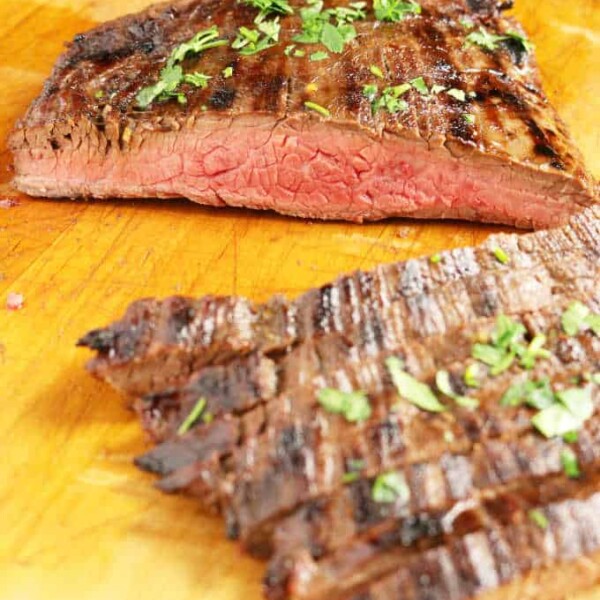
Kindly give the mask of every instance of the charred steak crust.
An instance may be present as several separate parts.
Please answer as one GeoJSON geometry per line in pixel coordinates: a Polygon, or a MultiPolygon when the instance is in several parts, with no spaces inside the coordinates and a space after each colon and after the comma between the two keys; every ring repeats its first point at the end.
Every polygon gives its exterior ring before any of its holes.
{"type": "MultiPolygon", "coordinates": [[[[187,197],[202,203],[268,209],[299,216],[360,221],[403,215],[418,217],[452,217],[508,223],[526,227],[558,224],[594,200],[593,183],[563,124],[542,93],[534,58],[508,39],[493,52],[465,45],[465,15],[492,34],[521,31],[517,23],[499,13],[504,3],[471,0],[423,1],[421,14],[410,16],[398,23],[379,23],[371,15],[355,24],[358,36],[339,54],[315,63],[309,58],[318,45],[306,46],[305,57],[286,56],[283,50],[302,26],[298,14],[283,18],[279,44],[257,54],[243,57],[231,47],[216,48],[185,62],[186,70],[208,73],[213,77],[206,89],[187,86],[185,107],[175,101],[153,103],[148,110],[140,110],[135,99],[141,87],[154,83],[172,49],[214,23],[230,42],[240,25],[251,26],[257,10],[234,0],[180,0],[108,23],[76,37],[57,64],[42,93],[12,134],[10,144],[15,157],[15,186],[34,195],[85,197],[187,197]],[[467,92],[464,101],[444,93],[423,95],[413,88],[405,94],[409,109],[397,114],[373,110],[362,86],[378,82],[369,69],[373,64],[383,71],[385,84],[393,85],[423,76],[428,84],[467,92]],[[323,119],[304,107],[307,100],[327,107],[331,117],[323,119]],[[222,70],[231,66],[235,75],[226,79],[222,70]]],[[[304,3],[291,2],[298,10],[304,3]]]]}
{"type": "MultiPolygon", "coordinates": [[[[590,557],[597,562],[600,543],[597,490],[600,479],[600,388],[592,385],[594,412],[574,441],[542,437],[532,429],[530,408],[500,406],[499,399],[511,384],[524,378],[518,365],[496,377],[484,379],[471,397],[480,401],[476,411],[452,404],[443,415],[433,415],[408,404],[398,408],[396,392],[383,364],[386,356],[401,356],[414,377],[431,384],[437,370],[446,368],[459,393],[465,393],[462,378],[474,336],[488,336],[498,314],[508,314],[526,327],[528,340],[545,332],[551,357],[537,363],[525,377],[535,380],[546,378],[559,388],[568,387],[583,374],[600,370],[600,338],[589,330],[570,337],[561,332],[563,309],[575,300],[600,311],[600,209],[592,208],[571,219],[568,227],[522,236],[494,236],[480,247],[443,253],[440,261],[414,260],[348,276],[289,302],[279,296],[262,306],[237,298],[145,300],[132,305],[123,321],[88,334],[81,342],[98,352],[90,366],[93,373],[134,394],[144,428],[160,443],[136,461],[141,468],[161,475],[160,488],[168,492],[186,491],[225,517],[228,534],[256,556],[271,557],[265,580],[265,592],[271,600],[371,599],[445,597],[459,599],[521,591],[520,597],[535,597],[527,585],[553,564],[573,572],[590,557]],[[372,414],[363,424],[351,424],[320,409],[315,392],[325,386],[337,387],[344,383],[368,393],[372,414]],[[390,505],[373,502],[372,489],[378,475],[392,470],[406,482],[406,494],[390,505]],[[576,480],[566,477],[563,453],[574,452],[581,474],[576,480]],[[510,266],[502,265],[493,255],[498,246],[510,255],[510,266]],[[351,481],[343,481],[350,464],[361,464],[351,481]],[[190,420],[201,399],[205,412],[190,420]],[[184,373],[176,377],[171,362],[184,373]]],[[[561,594],[577,583],[564,581],[561,594]]],[[[577,584],[588,585],[591,579],[581,577],[577,584]]]]}

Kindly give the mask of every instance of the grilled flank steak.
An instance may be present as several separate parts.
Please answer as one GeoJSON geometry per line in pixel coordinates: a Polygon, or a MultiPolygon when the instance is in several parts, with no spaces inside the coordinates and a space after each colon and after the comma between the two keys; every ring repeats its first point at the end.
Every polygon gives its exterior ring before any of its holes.
{"type": "Polygon", "coordinates": [[[325,6],[294,1],[179,0],[110,22],[75,38],[58,62],[43,91],[11,135],[16,187],[30,195],[56,197],[185,197],[203,204],[267,209],[302,217],[364,221],[396,216],[457,218],[533,227],[555,226],[594,201],[593,184],[567,131],[541,89],[531,45],[516,22],[500,13],[507,4],[486,0],[425,0],[420,3],[389,0],[361,3],[327,2],[325,6]]]}
{"type": "Polygon", "coordinates": [[[120,322],[88,333],[79,343],[98,352],[89,365],[91,372],[131,395],[143,426],[157,445],[135,461],[140,468],[159,474],[161,490],[193,494],[207,508],[223,514],[228,534],[252,554],[269,559],[264,591],[271,600],[386,600],[390,598],[558,598],[580,586],[590,585],[600,573],[600,516],[598,500],[600,460],[600,209],[592,208],[571,219],[567,227],[521,236],[493,236],[483,245],[352,274],[290,301],[278,296],[260,306],[239,298],[143,300],[133,304],[120,322]],[[569,576],[558,580],[544,575],[557,567],[569,576]]]}

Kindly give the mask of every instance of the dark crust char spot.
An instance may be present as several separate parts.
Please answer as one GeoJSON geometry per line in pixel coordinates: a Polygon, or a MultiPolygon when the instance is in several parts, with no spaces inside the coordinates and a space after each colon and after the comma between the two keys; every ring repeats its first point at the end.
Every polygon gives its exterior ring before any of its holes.
{"type": "Polygon", "coordinates": [[[208,101],[211,107],[218,110],[224,110],[229,108],[233,105],[236,94],[236,90],[229,87],[221,87],[213,92],[208,101]]]}

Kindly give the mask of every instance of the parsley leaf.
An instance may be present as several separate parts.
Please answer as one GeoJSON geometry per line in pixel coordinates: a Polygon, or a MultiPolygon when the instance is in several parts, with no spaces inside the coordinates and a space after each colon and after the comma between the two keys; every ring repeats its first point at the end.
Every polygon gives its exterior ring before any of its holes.
{"type": "Polygon", "coordinates": [[[222,70],[222,74],[225,79],[230,78],[233,76],[233,68],[232,66],[228,66],[222,70]]]}
{"type": "Polygon", "coordinates": [[[410,89],[410,84],[406,83],[395,86],[391,86],[384,89],[380,96],[377,86],[371,84],[363,86],[363,95],[371,101],[372,113],[375,114],[379,109],[384,109],[391,114],[396,114],[408,109],[408,103],[399,97],[410,89]]]}
{"type": "Polygon", "coordinates": [[[576,301],[571,303],[563,313],[561,317],[561,322],[563,330],[570,336],[574,336],[583,331],[590,329],[594,332],[594,334],[600,336],[600,314],[592,313],[588,307],[579,301],[576,301]]]}
{"type": "Polygon", "coordinates": [[[387,472],[378,476],[375,481],[372,488],[372,497],[375,502],[380,503],[393,503],[399,500],[403,503],[407,503],[410,498],[410,489],[406,481],[404,474],[400,472],[387,472]]]}
{"type": "Polygon", "coordinates": [[[448,89],[445,93],[459,101],[463,102],[466,100],[466,96],[465,91],[454,88],[448,89]]]}
{"type": "Polygon", "coordinates": [[[330,413],[343,415],[347,421],[355,423],[367,420],[371,415],[371,409],[367,395],[363,391],[345,392],[330,388],[325,388],[318,391],[317,396],[319,402],[324,409],[330,413]]]}
{"type": "Polygon", "coordinates": [[[475,116],[471,114],[467,113],[464,113],[462,116],[465,122],[466,122],[471,125],[473,125],[475,122],[475,116]]]}
{"type": "Polygon", "coordinates": [[[560,457],[562,466],[565,473],[569,478],[579,478],[581,474],[577,457],[571,448],[567,448],[562,451],[560,457]]]}
{"type": "Polygon", "coordinates": [[[344,38],[340,32],[335,26],[328,22],[324,23],[320,38],[320,40],[330,52],[337,53],[341,53],[343,50],[345,41],[344,38]]]}
{"type": "Polygon", "coordinates": [[[528,515],[531,521],[536,524],[539,528],[544,530],[548,528],[549,524],[548,518],[546,516],[540,509],[533,509],[528,512],[528,515]]]}
{"type": "Polygon", "coordinates": [[[376,19],[381,21],[396,22],[403,20],[408,14],[421,14],[421,7],[417,2],[400,0],[374,0],[373,5],[376,19]]]}
{"type": "Polygon", "coordinates": [[[510,262],[510,258],[506,252],[501,248],[499,247],[495,247],[492,251],[496,260],[502,264],[506,265],[510,262]]]}
{"type": "Polygon", "coordinates": [[[242,0],[243,3],[258,9],[260,10],[259,17],[263,17],[270,14],[289,15],[293,14],[294,12],[293,8],[289,5],[288,0],[242,0]]]}
{"type": "Polygon", "coordinates": [[[458,406],[469,409],[474,409],[479,406],[479,402],[477,399],[464,396],[458,394],[453,390],[450,379],[450,376],[448,372],[444,370],[439,370],[436,374],[436,385],[441,393],[455,401],[458,406]]]}
{"type": "Polygon", "coordinates": [[[505,39],[505,36],[492,34],[482,27],[480,27],[478,31],[474,31],[468,34],[465,39],[467,45],[476,45],[488,51],[493,51],[497,49],[497,43],[505,39]]]}
{"type": "Polygon", "coordinates": [[[328,59],[330,55],[326,52],[322,51],[318,51],[313,53],[312,53],[309,58],[311,62],[316,62],[328,59]]]}
{"type": "Polygon", "coordinates": [[[478,379],[480,371],[478,363],[471,363],[466,369],[464,375],[464,381],[467,386],[473,388],[477,388],[481,386],[478,379]]]}
{"type": "Polygon", "coordinates": [[[271,20],[265,20],[257,24],[257,30],[250,29],[244,26],[240,27],[236,38],[232,44],[232,48],[239,50],[240,54],[245,56],[252,55],[274,46],[279,41],[279,37],[281,26],[279,22],[279,16],[271,20]]]}
{"type": "Polygon", "coordinates": [[[545,437],[564,436],[580,429],[585,421],[593,414],[594,409],[590,387],[584,388],[572,388],[555,393],[556,402],[536,414],[532,419],[532,423],[545,437]]]}
{"type": "Polygon", "coordinates": [[[418,77],[410,81],[411,86],[414,88],[421,94],[426,96],[429,95],[429,91],[423,77],[418,77]]]}
{"type": "Polygon", "coordinates": [[[543,347],[547,340],[546,334],[537,334],[530,343],[521,353],[520,365],[526,369],[531,369],[534,367],[536,359],[549,359],[552,355],[550,351],[543,347]]]}
{"type": "Polygon", "coordinates": [[[379,67],[375,65],[371,65],[370,68],[370,72],[375,76],[381,79],[384,79],[384,74],[380,67],[379,67]]]}
{"type": "Polygon", "coordinates": [[[205,398],[201,397],[182,423],[177,431],[178,435],[182,435],[189,431],[194,425],[200,417],[206,407],[207,403],[205,398]]]}
{"type": "Polygon", "coordinates": [[[208,86],[208,81],[213,78],[203,73],[196,72],[192,73],[183,75],[183,82],[188,83],[192,85],[203,89],[208,86]]]}
{"type": "Polygon", "coordinates": [[[524,403],[533,408],[542,410],[554,404],[555,398],[549,379],[545,378],[540,380],[530,380],[510,386],[502,397],[500,403],[504,406],[518,406],[524,403]]]}
{"type": "Polygon", "coordinates": [[[402,361],[395,357],[388,357],[385,362],[387,368],[391,376],[394,385],[400,397],[405,399],[414,405],[423,410],[431,412],[442,412],[446,410],[445,406],[441,404],[429,386],[417,380],[403,370],[403,365],[402,361]]]}
{"type": "Polygon", "coordinates": [[[521,45],[522,49],[526,52],[528,52],[534,49],[534,44],[528,39],[523,35],[515,31],[508,31],[504,37],[505,40],[513,40],[521,45]]]}

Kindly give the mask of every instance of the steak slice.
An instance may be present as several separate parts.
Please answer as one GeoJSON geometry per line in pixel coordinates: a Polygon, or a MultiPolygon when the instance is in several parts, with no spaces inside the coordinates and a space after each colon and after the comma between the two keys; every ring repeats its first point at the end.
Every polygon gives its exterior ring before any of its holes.
{"type": "Polygon", "coordinates": [[[449,597],[467,598],[519,584],[520,577],[588,555],[598,560],[597,490],[600,479],[600,339],[597,326],[566,333],[563,311],[577,301],[600,313],[600,210],[594,207],[572,218],[569,227],[522,236],[496,236],[479,248],[444,253],[440,262],[417,260],[347,277],[289,302],[281,298],[259,306],[234,298],[149,300],[138,303],[121,323],[91,333],[84,342],[99,351],[91,369],[125,389],[152,391],[135,402],[146,427],[161,444],[136,461],[142,468],[162,475],[160,487],[166,491],[186,490],[225,516],[228,534],[257,556],[271,556],[265,590],[275,600],[368,599],[449,597]],[[547,378],[555,390],[590,388],[591,411],[576,440],[544,439],[532,427],[533,410],[525,405],[503,406],[500,399],[513,383],[547,378]],[[468,392],[463,377],[474,343],[492,339],[498,315],[507,315],[525,327],[525,345],[544,334],[547,353],[528,368],[517,361],[498,375],[481,366],[478,388],[468,392]],[[480,402],[475,409],[444,399],[447,410],[440,414],[423,411],[407,401],[401,401],[384,363],[391,356],[403,359],[405,371],[434,389],[435,373],[447,369],[454,390],[480,402]],[[321,407],[316,392],[324,387],[366,391],[372,415],[358,424],[321,407]],[[394,502],[374,502],[373,489],[379,476],[392,471],[407,484],[394,502]],[[571,480],[563,471],[566,451],[573,452],[581,475],[571,480]],[[493,256],[498,246],[511,258],[507,266],[493,256]],[[538,510],[538,524],[529,518],[530,510],[538,510]]]}
{"type": "MultiPolygon", "coordinates": [[[[429,351],[452,352],[454,341],[444,348],[439,346],[442,336],[450,340],[470,323],[500,314],[524,314],[563,304],[561,296],[584,299],[590,297],[598,287],[600,263],[600,209],[593,208],[572,219],[566,227],[529,236],[492,236],[480,247],[443,252],[437,265],[426,259],[382,266],[370,272],[359,272],[309,292],[290,302],[278,296],[261,306],[244,299],[206,297],[198,300],[176,297],[161,301],[146,299],[132,304],[122,320],[108,327],[91,331],[79,343],[98,352],[88,366],[92,373],[134,396],[174,391],[204,367],[225,364],[256,352],[280,365],[291,348],[299,354],[301,345],[332,337],[342,338],[361,351],[361,358],[400,348],[414,340],[430,340],[429,351]],[[511,262],[504,266],[494,256],[495,248],[503,248],[511,262]]],[[[196,391],[203,391],[211,401],[211,392],[200,384],[196,391]]]]}
{"type": "Polygon", "coordinates": [[[318,44],[303,46],[304,57],[283,53],[301,29],[300,2],[292,2],[296,13],[282,17],[278,44],[248,57],[232,47],[240,26],[255,27],[256,10],[235,0],[178,0],[117,20],[77,36],[59,60],[42,93],[13,132],[9,142],[14,156],[16,188],[38,197],[185,197],[206,205],[267,209],[302,217],[364,221],[397,216],[455,218],[512,224],[522,227],[543,227],[566,222],[569,216],[596,201],[592,181],[564,125],[543,94],[533,56],[513,34],[522,33],[517,23],[501,15],[496,2],[468,0],[423,0],[421,14],[411,14],[397,23],[378,22],[369,5],[365,19],[354,22],[356,35],[339,54],[331,53],[322,61],[311,60],[325,46],[318,44]],[[173,49],[215,24],[226,45],[187,57],[181,64],[187,74],[198,72],[211,76],[207,86],[186,83],[179,87],[179,100],[155,101],[142,110],[136,97],[142,88],[155,84],[173,49]],[[404,93],[405,110],[374,109],[364,85],[397,86],[422,77],[430,93],[424,94],[414,86],[404,93]],[[505,38],[487,49],[465,43],[467,35],[480,29],[505,38]],[[382,79],[372,73],[373,66],[381,71],[382,79]]]}
{"type": "Polygon", "coordinates": [[[550,593],[532,592],[521,578],[525,576],[533,577],[549,567],[564,568],[571,562],[593,553],[596,561],[589,562],[590,578],[584,578],[584,587],[594,583],[598,575],[597,559],[600,546],[600,531],[598,481],[579,485],[578,491],[570,490],[574,497],[553,502],[541,503],[534,487],[517,496],[509,494],[476,510],[466,508],[456,516],[456,531],[446,535],[446,543],[420,551],[415,548],[393,548],[393,544],[363,544],[343,549],[344,555],[333,558],[318,569],[308,556],[297,565],[285,596],[274,595],[270,598],[289,598],[293,600],[318,600],[324,598],[355,600],[370,600],[444,598],[459,600],[476,597],[559,598],[578,589],[578,581],[565,582],[560,590],[553,591],[553,577],[541,587],[550,593]],[[545,528],[530,519],[530,510],[535,510],[545,518],[545,528]],[[504,586],[513,586],[514,596],[508,593],[504,586]]]}

